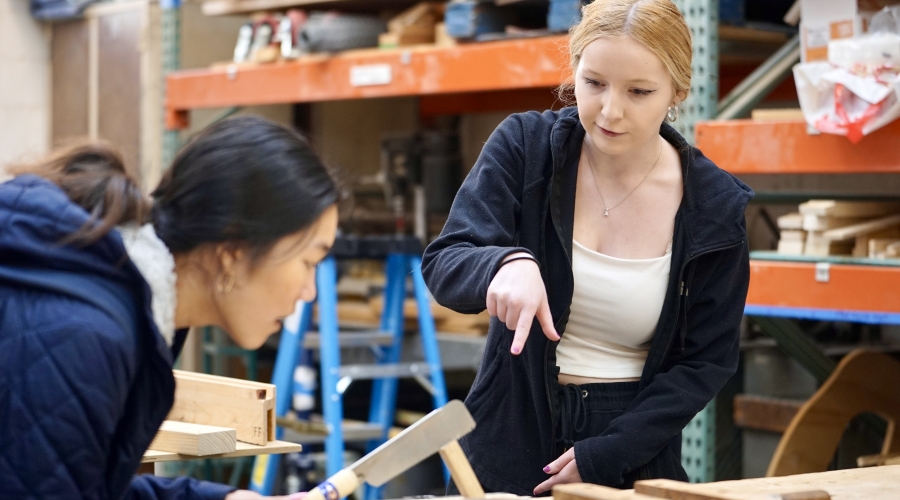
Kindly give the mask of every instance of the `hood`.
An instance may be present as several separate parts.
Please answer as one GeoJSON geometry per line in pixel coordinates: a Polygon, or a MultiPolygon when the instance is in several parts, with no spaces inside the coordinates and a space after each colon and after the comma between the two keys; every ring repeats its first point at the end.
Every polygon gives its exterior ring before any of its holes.
{"type": "Polygon", "coordinates": [[[153,319],[150,287],[128,255],[119,231],[112,231],[93,244],[81,247],[60,244],[62,240],[82,227],[91,218],[86,211],[71,201],[58,186],[38,176],[23,175],[0,184],[0,266],[61,270],[112,281],[131,290],[138,303],[138,308],[149,331],[153,332],[156,340],[151,340],[161,355],[171,363],[171,354],[153,319]]]}

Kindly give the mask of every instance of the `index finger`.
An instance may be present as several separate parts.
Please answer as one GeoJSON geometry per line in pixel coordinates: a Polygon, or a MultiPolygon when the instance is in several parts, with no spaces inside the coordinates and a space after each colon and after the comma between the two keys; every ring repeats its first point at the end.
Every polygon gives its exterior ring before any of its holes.
{"type": "Polygon", "coordinates": [[[535,311],[528,307],[524,307],[520,312],[511,348],[511,352],[514,356],[520,354],[529,335],[535,316],[535,311]]]}

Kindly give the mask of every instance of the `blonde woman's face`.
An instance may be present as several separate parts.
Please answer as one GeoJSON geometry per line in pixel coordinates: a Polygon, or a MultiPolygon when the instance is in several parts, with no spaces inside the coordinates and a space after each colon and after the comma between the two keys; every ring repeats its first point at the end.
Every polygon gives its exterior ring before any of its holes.
{"type": "Polygon", "coordinates": [[[594,41],[585,48],[575,74],[575,92],[580,119],[593,144],[603,153],[611,155],[626,154],[657,140],[660,125],[665,117],[669,106],[677,101],[671,78],[663,63],[658,57],[632,38],[626,36],[615,38],[602,38],[594,41]]]}
{"type": "Polygon", "coordinates": [[[316,298],[316,265],[327,255],[335,240],[338,220],[338,209],[333,205],[323,213],[309,231],[286,236],[278,241],[262,261],[253,263],[247,255],[239,255],[233,262],[235,280],[232,288],[226,293],[217,293],[216,297],[223,328],[238,345],[247,349],[258,349],[270,335],[280,330],[282,321],[294,312],[296,302],[300,300],[308,302],[316,298]]]}

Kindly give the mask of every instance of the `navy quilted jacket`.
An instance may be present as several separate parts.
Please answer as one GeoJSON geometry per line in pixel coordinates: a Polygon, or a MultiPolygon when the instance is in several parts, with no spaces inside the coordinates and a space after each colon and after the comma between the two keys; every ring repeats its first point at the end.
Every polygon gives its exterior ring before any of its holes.
{"type": "Polygon", "coordinates": [[[134,475],[141,458],[172,405],[174,396],[173,354],[158,331],[151,315],[149,287],[127,255],[119,234],[115,231],[85,249],[57,244],[88,221],[88,213],[70,201],[58,187],[35,176],[22,176],[0,185],[0,499],[180,499],[221,499],[235,488],[185,478],[169,479],[134,475]],[[49,272],[77,277],[121,293],[129,307],[132,324],[124,327],[107,309],[53,287],[38,277],[49,272]]]}

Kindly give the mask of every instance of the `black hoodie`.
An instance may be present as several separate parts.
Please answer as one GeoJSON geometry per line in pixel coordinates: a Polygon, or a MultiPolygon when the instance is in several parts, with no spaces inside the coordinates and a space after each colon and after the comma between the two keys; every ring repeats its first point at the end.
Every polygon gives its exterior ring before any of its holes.
{"type": "MultiPolygon", "coordinates": [[[[715,395],[736,370],[739,351],[739,329],[749,281],[749,262],[743,211],[754,192],[736,178],[718,168],[665,123],[659,133],[678,150],[683,170],[684,193],[675,221],[671,271],[665,300],[640,382],[640,391],[623,415],[613,421],[604,434],[575,443],[575,458],[583,481],[611,486],[622,486],[623,475],[647,463],[667,445],[680,457],[682,429],[715,395]]],[[[422,273],[437,302],[462,313],[477,313],[485,309],[487,289],[503,258],[512,253],[526,251],[538,259],[557,331],[564,336],[573,291],[572,248],[577,169],[585,132],[574,107],[555,112],[514,114],[501,123],[489,139],[455,199],[448,220],[440,236],[426,248],[422,273]]],[[[564,451],[554,438],[559,411],[554,395],[557,385],[556,344],[548,340],[535,320],[523,353],[514,357],[509,352],[514,333],[492,317],[484,358],[466,402],[478,426],[461,442],[480,480],[490,490],[527,495],[549,476],[541,470],[564,451]]]]}

